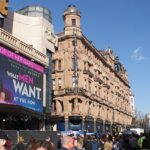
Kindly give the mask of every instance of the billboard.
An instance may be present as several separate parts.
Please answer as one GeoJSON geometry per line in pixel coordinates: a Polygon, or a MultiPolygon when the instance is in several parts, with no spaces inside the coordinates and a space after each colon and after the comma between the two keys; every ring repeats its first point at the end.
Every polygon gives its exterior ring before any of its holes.
{"type": "Polygon", "coordinates": [[[2,103],[14,105],[18,105],[23,106],[36,111],[42,112],[43,110],[43,79],[44,67],[40,66],[40,65],[33,62],[24,57],[17,54],[1,46],[0,47],[0,104],[2,103]]]}

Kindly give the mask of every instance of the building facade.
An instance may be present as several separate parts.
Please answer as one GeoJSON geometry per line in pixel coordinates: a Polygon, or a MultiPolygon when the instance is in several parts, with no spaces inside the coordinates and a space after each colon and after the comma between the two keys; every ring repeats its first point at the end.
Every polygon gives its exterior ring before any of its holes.
{"type": "Polygon", "coordinates": [[[0,30],[0,70],[0,92],[2,91],[2,95],[0,94],[0,111],[1,115],[0,120],[4,120],[3,124],[1,124],[0,128],[5,129],[18,129],[16,130],[25,129],[32,129],[43,130],[47,128],[49,130],[51,106],[52,98],[52,82],[51,77],[52,71],[51,67],[52,59],[52,53],[54,52],[57,45],[57,39],[54,33],[53,27],[51,19],[51,15],[50,11],[45,8],[38,6],[28,6],[16,12],[9,12],[7,16],[4,20],[3,30],[1,27],[0,30]],[[5,97],[5,101],[1,101],[4,91],[10,96],[5,97]]]}
{"type": "Polygon", "coordinates": [[[135,116],[135,98],[133,94],[131,94],[130,99],[131,103],[130,101],[131,105],[131,112],[134,119],[135,116]]]}
{"type": "Polygon", "coordinates": [[[63,15],[64,25],[64,31],[57,34],[58,38],[58,48],[54,54],[52,58],[53,64],[52,76],[53,88],[53,97],[52,116],[57,119],[57,130],[85,130],[89,132],[98,130],[102,132],[107,130],[112,131],[112,128],[116,129],[116,126],[125,125],[130,125],[132,119],[130,97],[130,88],[128,80],[127,73],[123,66],[119,61],[118,57],[116,57],[111,49],[105,50],[97,50],[94,46],[86,37],[82,32],[80,24],[81,18],[81,14],[74,5],[69,5],[67,9],[65,10],[63,15]]]}
{"type": "Polygon", "coordinates": [[[33,47],[44,54],[46,54],[47,50],[53,52],[55,51],[55,47],[57,44],[57,37],[55,36],[52,21],[51,12],[46,8],[39,6],[27,6],[15,12],[8,12],[7,18],[5,18],[4,25],[4,29],[9,32],[14,36],[33,47]]]}

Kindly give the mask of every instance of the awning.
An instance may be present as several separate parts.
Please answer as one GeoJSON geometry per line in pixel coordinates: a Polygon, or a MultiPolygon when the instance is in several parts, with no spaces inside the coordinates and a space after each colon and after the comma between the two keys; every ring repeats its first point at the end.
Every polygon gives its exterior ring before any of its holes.
{"type": "Polygon", "coordinates": [[[46,115],[42,112],[38,112],[28,108],[22,106],[16,105],[0,104],[0,114],[1,112],[4,113],[11,113],[13,115],[24,115],[40,118],[42,118],[46,115]]]}

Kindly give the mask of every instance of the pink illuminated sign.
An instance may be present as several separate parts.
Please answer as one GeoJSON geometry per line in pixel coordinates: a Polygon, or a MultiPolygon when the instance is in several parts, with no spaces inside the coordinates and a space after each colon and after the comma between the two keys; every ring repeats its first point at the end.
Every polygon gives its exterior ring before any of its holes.
{"type": "Polygon", "coordinates": [[[0,54],[1,54],[8,57],[9,58],[10,58],[20,63],[25,65],[38,71],[43,73],[44,71],[44,67],[41,66],[23,57],[13,52],[12,52],[5,48],[0,46],[0,54]]]}

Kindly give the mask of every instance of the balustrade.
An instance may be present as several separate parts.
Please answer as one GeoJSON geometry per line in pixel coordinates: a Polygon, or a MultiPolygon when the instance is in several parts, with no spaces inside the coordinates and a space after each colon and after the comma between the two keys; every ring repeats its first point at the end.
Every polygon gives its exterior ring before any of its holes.
{"type": "Polygon", "coordinates": [[[19,53],[19,52],[41,63],[46,66],[48,66],[48,57],[39,51],[35,49],[31,46],[25,43],[13,36],[8,32],[4,30],[1,27],[0,29],[0,42],[4,43],[5,45],[9,46],[17,52],[19,53]]]}

